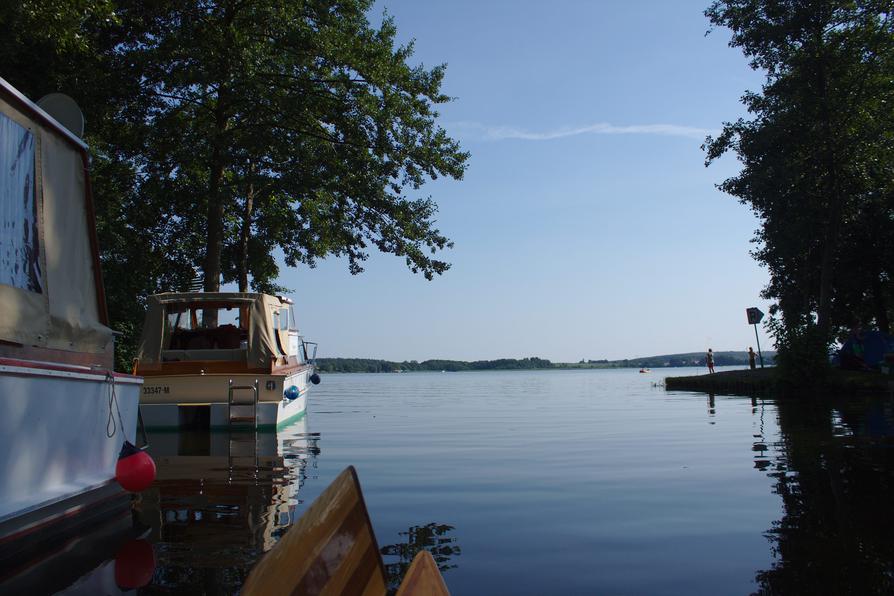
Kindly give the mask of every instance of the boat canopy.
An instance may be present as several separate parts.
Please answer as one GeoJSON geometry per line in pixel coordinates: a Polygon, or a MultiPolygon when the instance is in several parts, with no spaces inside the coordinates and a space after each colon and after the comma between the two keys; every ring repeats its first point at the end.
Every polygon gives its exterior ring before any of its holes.
{"type": "Polygon", "coordinates": [[[167,362],[194,361],[239,361],[250,367],[269,367],[274,359],[286,356],[289,343],[289,331],[297,331],[290,300],[259,293],[217,293],[189,292],[185,293],[166,293],[150,296],[138,356],[140,369],[157,369],[167,362]]]}
{"type": "Polygon", "coordinates": [[[87,156],[84,143],[0,77],[0,305],[0,340],[6,342],[3,353],[7,355],[28,351],[31,357],[41,350],[88,354],[83,361],[111,366],[114,333],[108,327],[95,231],[93,207],[87,177],[87,156]]]}

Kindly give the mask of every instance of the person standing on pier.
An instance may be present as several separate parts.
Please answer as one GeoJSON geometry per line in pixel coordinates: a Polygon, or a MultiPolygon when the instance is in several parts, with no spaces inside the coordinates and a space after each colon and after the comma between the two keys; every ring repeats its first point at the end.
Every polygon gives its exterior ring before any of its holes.
{"type": "Polygon", "coordinates": [[[756,368],[756,355],[752,347],[749,347],[748,350],[749,365],[751,370],[755,370],[756,368]]]}
{"type": "Polygon", "coordinates": [[[714,357],[713,352],[711,348],[709,348],[706,355],[706,361],[709,373],[714,374],[714,357]]]}

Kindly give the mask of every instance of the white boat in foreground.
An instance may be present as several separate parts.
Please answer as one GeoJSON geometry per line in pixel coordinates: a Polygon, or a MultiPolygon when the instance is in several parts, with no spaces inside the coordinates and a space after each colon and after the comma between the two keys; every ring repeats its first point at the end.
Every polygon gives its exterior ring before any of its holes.
{"type": "Polygon", "coordinates": [[[114,480],[117,460],[125,439],[135,440],[141,378],[112,373],[114,342],[108,319],[100,268],[88,174],[88,155],[83,141],[5,81],[0,78],[0,568],[7,568],[6,562],[26,551],[19,538],[51,544],[53,531],[116,509],[129,508],[129,497],[114,480]]]}
{"type": "Polygon", "coordinates": [[[317,344],[305,342],[298,332],[291,300],[255,293],[216,293],[191,292],[158,294],[150,297],[136,369],[145,378],[140,407],[147,428],[222,429],[238,425],[266,429],[286,425],[305,414],[309,384],[320,382],[313,363],[317,344]]]}

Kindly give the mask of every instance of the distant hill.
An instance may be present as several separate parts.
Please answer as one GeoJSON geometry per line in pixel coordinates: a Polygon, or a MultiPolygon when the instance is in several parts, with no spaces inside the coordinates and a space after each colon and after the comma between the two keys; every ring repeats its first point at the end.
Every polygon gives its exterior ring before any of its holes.
{"type": "MultiPolygon", "coordinates": [[[[619,360],[585,360],[575,363],[554,363],[549,360],[536,357],[517,359],[506,359],[471,361],[466,361],[435,359],[420,362],[415,360],[398,362],[379,359],[357,358],[317,358],[317,367],[322,372],[389,372],[442,371],[507,370],[556,369],[639,368],[652,368],[698,366],[705,365],[705,355],[702,351],[689,353],[665,355],[619,360]]],[[[715,351],[715,366],[748,365],[748,353],[744,351],[715,351]]],[[[764,364],[772,364],[776,352],[764,352],[764,364]]]]}

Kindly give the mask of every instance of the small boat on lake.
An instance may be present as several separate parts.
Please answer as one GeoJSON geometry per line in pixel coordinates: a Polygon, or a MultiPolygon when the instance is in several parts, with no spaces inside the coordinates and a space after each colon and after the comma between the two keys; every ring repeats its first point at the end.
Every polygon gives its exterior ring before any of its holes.
{"type": "Polygon", "coordinates": [[[639,371],[639,373],[649,373],[651,372],[649,368],[641,368],[639,371]]]}
{"type": "MultiPolygon", "coordinates": [[[[38,551],[48,545],[59,548],[59,534],[113,515],[129,514],[130,497],[115,480],[119,454],[126,439],[135,440],[141,378],[113,372],[114,335],[107,316],[89,180],[87,146],[73,131],[0,78],[0,315],[0,569],[18,568],[17,560],[38,561],[38,551]]],[[[61,96],[64,109],[56,116],[80,118],[80,112],[69,98],[61,96]]]]}
{"type": "Polygon", "coordinates": [[[269,430],[287,424],[305,414],[309,384],[321,381],[314,365],[317,344],[305,341],[299,334],[291,299],[258,293],[187,292],[150,295],[135,371],[146,378],[142,393],[140,409],[147,428],[226,429],[237,425],[269,430]]]}

